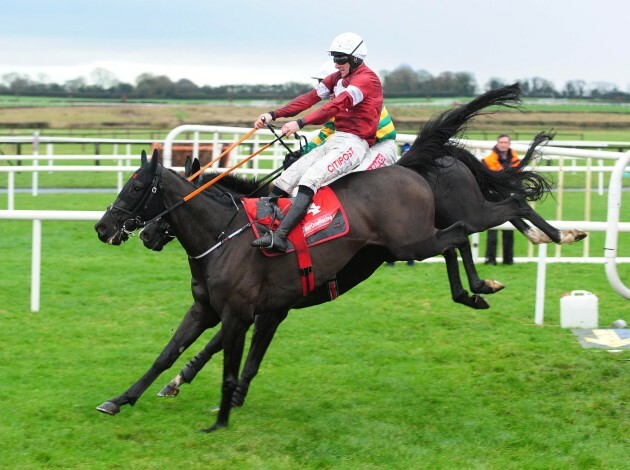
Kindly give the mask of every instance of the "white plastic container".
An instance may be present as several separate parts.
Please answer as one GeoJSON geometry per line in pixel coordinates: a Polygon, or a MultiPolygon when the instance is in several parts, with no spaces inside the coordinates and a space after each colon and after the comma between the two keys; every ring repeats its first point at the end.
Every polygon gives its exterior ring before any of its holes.
{"type": "Polygon", "coordinates": [[[582,290],[575,290],[563,295],[560,300],[560,322],[562,328],[579,328],[584,329],[597,328],[598,324],[598,300],[597,296],[590,292],[582,290]]]}

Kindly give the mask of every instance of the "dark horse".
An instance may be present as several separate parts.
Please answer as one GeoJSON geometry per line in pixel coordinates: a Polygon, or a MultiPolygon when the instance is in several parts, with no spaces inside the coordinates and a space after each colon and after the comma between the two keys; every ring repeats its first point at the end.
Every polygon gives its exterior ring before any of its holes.
{"type": "MultiPolygon", "coordinates": [[[[517,96],[518,88],[508,87],[481,96],[467,105],[449,112],[432,134],[422,134],[407,155],[404,163],[373,172],[354,174],[335,182],[332,186],[343,205],[350,221],[350,231],[346,236],[311,249],[316,287],[320,287],[355,259],[360,252],[386,253],[385,258],[394,260],[424,259],[466,242],[466,234],[473,231],[463,223],[457,223],[445,230],[435,230],[433,197],[429,186],[415,168],[426,168],[440,156],[431,151],[436,144],[440,149],[470,119],[488,105],[507,103],[517,96]]],[[[270,260],[248,246],[254,235],[248,231],[198,260],[191,259],[193,303],[173,337],[147,373],[126,392],[98,406],[100,411],[116,415],[123,404],[134,404],[147,387],[190,346],[204,330],[221,323],[222,344],[224,351],[224,367],[221,404],[216,423],[208,431],[227,426],[233,393],[238,385],[237,378],[244,345],[245,333],[257,315],[284,318],[289,309],[327,301],[314,296],[302,297],[294,257],[285,256],[270,260]]],[[[230,221],[239,227],[247,224],[243,213],[232,218],[233,198],[241,197],[245,192],[219,184],[183,204],[184,198],[195,189],[194,184],[159,166],[155,152],[150,163],[145,162],[127,183],[114,203],[95,227],[101,241],[116,245],[126,240],[129,233],[160,214],[174,229],[181,244],[191,257],[205,252],[230,221]]],[[[490,227],[513,217],[526,217],[522,198],[512,197],[512,202],[497,204],[498,216],[488,218],[490,227]]],[[[359,263],[366,270],[349,281],[355,284],[368,277],[380,264],[373,265],[368,255],[359,263]]]]}
{"type": "MultiPolygon", "coordinates": [[[[465,221],[476,218],[476,214],[482,209],[482,201],[477,198],[462,198],[461,194],[478,196],[475,187],[479,188],[485,198],[497,201],[508,198],[511,193],[518,192],[530,200],[537,200],[549,187],[533,172],[524,169],[535,155],[537,146],[548,141],[551,136],[541,132],[534,139],[528,151],[518,167],[503,173],[489,170],[467,150],[452,147],[444,150],[451,155],[438,160],[444,165],[437,172],[434,168],[425,176],[431,186],[436,203],[436,226],[444,226],[460,217],[465,221]],[[453,198],[460,199],[460,204],[446,204],[453,198]]],[[[254,335],[263,339],[257,342],[259,346],[250,351],[237,388],[233,396],[233,407],[242,405],[252,380],[256,375],[265,351],[277,328],[284,318],[267,315],[256,317],[254,335]]],[[[222,347],[221,331],[182,369],[180,373],[159,392],[158,396],[177,396],[181,383],[190,383],[201,369],[222,347]]],[[[487,305],[481,296],[469,296],[461,284],[455,249],[448,249],[444,254],[454,300],[468,306],[483,304],[487,305]],[[462,301],[462,296],[469,297],[469,301],[462,301]]],[[[340,295],[352,288],[359,280],[353,274],[362,263],[361,258],[368,255],[375,262],[381,264],[386,260],[386,254],[375,252],[359,252],[353,260],[336,275],[340,295]]],[[[171,227],[164,220],[148,225],[139,235],[147,248],[159,251],[174,238],[171,227]]],[[[489,293],[490,289],[499,290],[496,281],[482,280],[478,277],[471,254],[470,245],[458,246],[473,292],[479,292],[485,287],[489,288],[482,293],[489,293]]],[[[543,231],[529,225],[519,218],[509,220],[529,239],[535,243],[552,241],[543,231]]],[[[559,231],[542,221],[541,226],[560,243],[583,238],[584,234],[576,230],[559,231]]],[[[187,162],[186,175],[196,173],[199,168],[199,161],[187,162]]],[[[323,299],[328,295],[328,288],[324,285],[312,296],[323,299]]],[[[539,218],[533,214],[533,219],[539,223],[539,218]]]]}

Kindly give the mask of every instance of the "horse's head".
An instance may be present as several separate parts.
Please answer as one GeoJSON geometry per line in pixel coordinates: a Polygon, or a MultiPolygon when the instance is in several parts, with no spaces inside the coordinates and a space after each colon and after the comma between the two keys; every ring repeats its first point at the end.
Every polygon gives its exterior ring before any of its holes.
{"type": "MultiPolygon", "coordinates": [[[[165,245],[172,241],[177,236],[168,222],[160,218],[152,222],[142,229],[139,236],[145,247],[154,251],[161,251],[165,245]]],[[[185,171],[184,176],[188,178],[199,171],[201,166],[197,158],[192,159],[188,156],[185,162],[185,171]]],[[[203,181],[203,174],[192,180],[198,187],[203,181]]]]}
{"type": "Polygon", "coordinates": [[[172,241],[176,236],[173,230],[168,222],[160,218],[152,222],[142,229],[139,236],[145,247],[154,251],[161,251],[165,245],[172,241]]]}
{"type": "Polygon", "coordinates": [[[132,176],[118,195],[113,204],[109,206],[101,219],[95,226],[99,239],[107,244],[118,245],[127,240],[130,234],[140,227],[144,226],[145,222],[158,214],[164,209],[164,205],[158,193],[161,176],[161,169],[158,164],[158,157],[157,150],[154,150],[151,161],[147,161],[146,153],[142,151],[141,166],[132,176]]]}

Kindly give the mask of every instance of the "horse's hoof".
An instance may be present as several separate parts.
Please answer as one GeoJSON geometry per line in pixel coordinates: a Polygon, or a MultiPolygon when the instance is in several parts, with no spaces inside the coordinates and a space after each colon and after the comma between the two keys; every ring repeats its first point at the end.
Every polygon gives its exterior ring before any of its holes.
{"type": "Polygon", "coordinates": [[[223,424],[215,423],[214,425],[208,428],[202,429],[198,432],[204,433],[208,433],[213,432],[221,428],[226,428],[227,426],[227,424],[223,424]]]}
{"type": "Polygon", "coordinates": [[[477,294],[472,294],[467,300],[464,304],[465,305],[476,310],[485,310],[490,308],[490,304],[481,296],[477,294]]]}
{"type": "Polygon", "coordinates": [[[173,385],[169,383],[159,392],[158,392],[157,396],[162,397],[174,397],[178,395],[180,390],[178,386],[173,385]]]}
{"type": "Polygon", "coordinates": [[[107,414],[114,416],[120,412],[120,407],[116,404],[110,401],[107,401],[97,407],[96,409],[101,412],[107,414]]]}
{"type": "Polygon", "coordinates": [[[234,408],[238,408],[243,406],[245,400],[245,396],[241,392],[240,394],[238,388],[233,394],[231,400],[231,407],[234,408]]]}
{"type": "Polygon", "coordinates": [[[573,243],[581,240],[587,237],[587,233],[581,231],[576,229],[572,229],[568,230],[563,230],[561,233],[561,239],[559,244],[564,244],[573,243]]]}
{"type": "Polygon", "coordinates": [[[490,306],[486,300],[480,295],[474,294],[476,295],[474,295],[470,297],[471,303],[469,306],[475,309],[488,309],[490,306]]]}
{"type": "Polygon", "coordinates": [[[463,292],[454,298],[454,302],[459,303],[468,307],[475,309],[485,309],[489,308],[489,305],[481,295],[475,294],[471,296],[466,292],[463,292]]]}
{"type": "Polygon", "coordinates": [[[574,241],[579,241],[587,237],[588,235],[587,233],[577,230],[576,231],[576,240],[574,241]]]}
{"type": "Polygon", "coordinates": [[[488,287],[489,291],[487,292],[477,292],[479,293],[483,293],[490,294],[495,293],[503,289],[504,289],[505,285],[496,280],[487,279],[485,280],[484,281],[484,285],[488,287]]]}

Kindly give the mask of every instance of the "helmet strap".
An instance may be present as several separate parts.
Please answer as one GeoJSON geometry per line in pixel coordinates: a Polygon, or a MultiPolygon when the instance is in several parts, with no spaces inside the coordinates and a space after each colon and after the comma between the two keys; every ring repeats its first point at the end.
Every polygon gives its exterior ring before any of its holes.
{"type": "Polygon", "coordinates": [[[363,60],[354,56],[350,56],[350,62],[349,60],[350,66],[350,71],[352,71],[354,70],[363,64],[363,60]]]}

